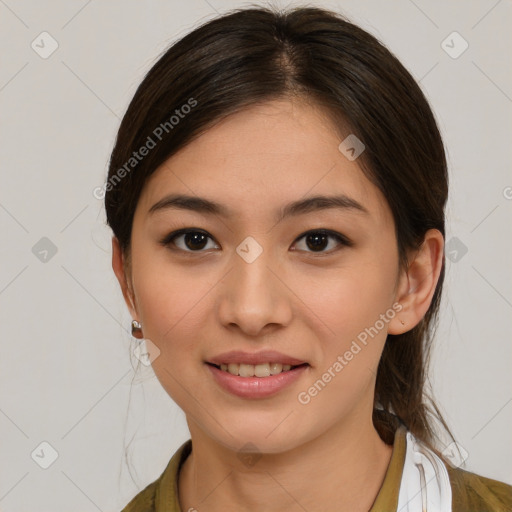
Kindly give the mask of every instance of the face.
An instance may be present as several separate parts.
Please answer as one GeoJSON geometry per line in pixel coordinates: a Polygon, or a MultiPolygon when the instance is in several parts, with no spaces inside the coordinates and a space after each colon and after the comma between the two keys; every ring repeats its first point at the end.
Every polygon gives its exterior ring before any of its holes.
{"type": "MultiPolygon", "coordinates": [[[[382,194],[364,175],[356,160],[350,161],[337,149],[342,139],[320,110],[297,101],[279,100],[252,107],[227,118],[167,160],[148,180],[139,200],[133,222],[129,281],[134,297],[132,315],[142,323],[144,334],[161,352],[152,365],[161,384],[186,415],[193,436],[194,430],[235,451],[248,442],[269,453],[282,452],[371,415],[377,366],[392,319],[397,315],[396,290],[399,275],[397,246],[392,215],[382,194]],[[299,368],[268,377],[236,377],[208,363],[249,362],[251,355],[267,351],[280,353],[261,356],[270,364],[292,357],[299,368]],[[218,210],[185,203],[164,205],[167,197],[180,194],[218,203],[218,210]],[[292,209],[286,206],[315,196],[342,197],[335,206],[317,201],[292,209]],[[243,351],[246,355],[221,356],[232,351],[243,351]]],[[[255,369],[265,374],[280,367],[262,364],[255,369]]],[[[241,372],[254,370],[245,365],[241,372]]]]}

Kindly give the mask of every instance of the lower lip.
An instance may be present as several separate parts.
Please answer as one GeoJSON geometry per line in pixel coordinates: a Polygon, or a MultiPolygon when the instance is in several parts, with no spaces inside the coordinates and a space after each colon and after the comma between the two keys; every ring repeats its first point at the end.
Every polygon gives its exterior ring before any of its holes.
{"type": "Polygon", "coordinates": [[[308,369],[309,365],[300,366],[285,372],[279,374],[266,377],[242,377],[234,375],[209,364],[205,363],[211,372],[214,378],[221,387],[227,391],[239,397],[251,399],[264,398],[274,395],[297,380],[308,369]]]}

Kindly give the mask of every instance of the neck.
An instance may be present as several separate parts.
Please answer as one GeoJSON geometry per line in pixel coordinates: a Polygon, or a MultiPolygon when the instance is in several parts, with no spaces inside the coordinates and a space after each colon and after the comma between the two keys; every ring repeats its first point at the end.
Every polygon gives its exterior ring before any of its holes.
{"type": "Polygon", "coordinates": [[[242,460],[238,452],[229,449],[209,437],[193,423],[189,424],[192,439],[193,449],[181,468],[179,479],[179,497],[182,510],[207,510],[211,512],[230,510],[261,511],[263,503],[267,512],[287,510],[317,510],[343,512],[365,512],[370,509],[382,485],[393,449],[381,440],[371,420],[362,425],[360,421],[338,425],[323,435],[282,453],[258,454],[257,458],[242,460]]]}

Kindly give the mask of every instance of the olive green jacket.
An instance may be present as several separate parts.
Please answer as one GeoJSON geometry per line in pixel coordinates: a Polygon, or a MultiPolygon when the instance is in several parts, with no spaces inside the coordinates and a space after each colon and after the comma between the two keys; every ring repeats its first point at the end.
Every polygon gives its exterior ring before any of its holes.
{"type": "MultiPolygon", "coordinates": [[[[512,486],[507,484],[472,473],[459,468],[453,468],[446,464],[450,480],[452,491],[452,512],[512,512],[512,486]]],[[[159,478],[144,489],[131,500],[121,512],[185,512],[180,507],[178,499],[178,478],[180,466],[191,452],[191,441],[189,438],[176,452],[159,478]]],[[[372,507],[370,512],[396,512],[398,503],[399,490],[405,458],[406,444],[406,428],[402,426],[396,430],[392,454],[383,484],[372,507]]]]}

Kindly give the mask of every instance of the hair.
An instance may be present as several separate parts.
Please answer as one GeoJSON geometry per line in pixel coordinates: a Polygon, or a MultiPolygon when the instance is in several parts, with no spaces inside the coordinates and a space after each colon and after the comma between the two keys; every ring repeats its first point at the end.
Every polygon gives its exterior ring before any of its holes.
{"type": "MultiPolygon", "coordinates": [[[[105,197],[107,220],[119,242],[129,267],[132,223],[139,196],[148,178],[167,159],[224,118],[248,107],[273,100],[297,98],[320,107],[342,136],[351,132],[365,144],[365,150],[356,161],[366,176],[384,194],[394,219],[400,268],[407,268],[409,254],[420,247],[428,229],[437,229],[445,236],[445,207],[448,191],[447,163],[441,135],[427,100],[416,81],[393,54],[376,38],[338,13],[316,7],[297,7],[286,10],[250,7],[231,11],[203,24],[170,46],[159,58],[141,82],[121,122],[110,160],[105,197]],[[133,152],[149,144],[154,143],[145,157],[134,161],[133,152]]],[[[445,268],[444,257],[441,273],[428,311],[418,325],[403,334],[388,335],[377,370],[373,422],[382,439],[392,445],[396,427],[402,424],[446,461],[436,446],[434,419],[454,438],[429,392],[428,371],[431,345],[437,325],[445,268]]]]}

